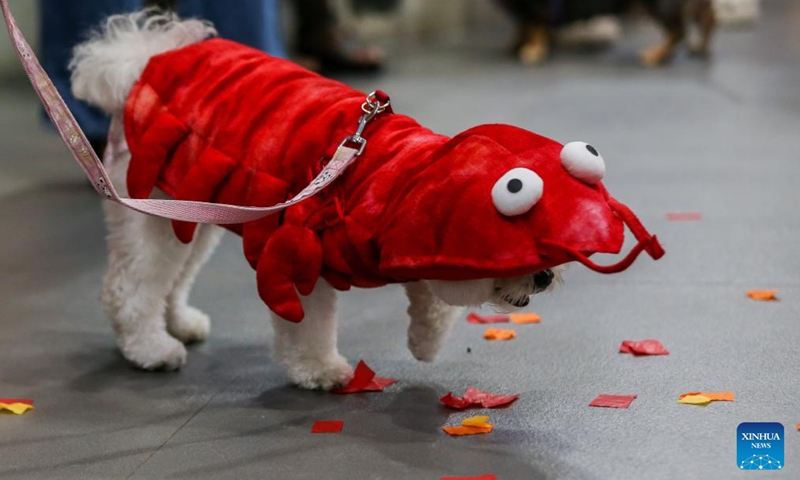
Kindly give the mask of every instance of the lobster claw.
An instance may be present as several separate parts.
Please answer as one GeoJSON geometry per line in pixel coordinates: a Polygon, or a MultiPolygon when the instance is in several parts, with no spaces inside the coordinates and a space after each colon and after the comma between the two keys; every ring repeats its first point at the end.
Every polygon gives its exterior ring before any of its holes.
{"type": "Polygon", "coordinates": [[[299,323],[305,317],[298,293],[305,296],[312,292],[321,273],[322,265],[322,246],[320,240],[312,230],[299,226],[283,225],[271,236],[262,253],[256,269],[259,296],[275,314],[291,322],[299,323]]]}

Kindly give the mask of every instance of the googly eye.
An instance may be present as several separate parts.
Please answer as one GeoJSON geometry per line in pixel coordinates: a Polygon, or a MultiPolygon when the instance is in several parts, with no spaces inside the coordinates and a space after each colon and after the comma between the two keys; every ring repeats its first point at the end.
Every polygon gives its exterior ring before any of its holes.
{"type": "Polygon", "coordinates": [[[584,142],[575,141],[566,144],[563,148],[560,155],[562,165],[572,176],[588,184],[595,184],[599,182],[603,179],[605,172],[605,164],[603,158],[594,147],[584,142]]]}
{"type": "Polygon", "coordinates": [[[541,198],[543,194],[543,180],[534,172],[525,168],[514,168],[502,176],[495,184],[492,190],[492,199],[495,206],[502,215],[509,216],[520,215],[530,210],[541,198]]]}

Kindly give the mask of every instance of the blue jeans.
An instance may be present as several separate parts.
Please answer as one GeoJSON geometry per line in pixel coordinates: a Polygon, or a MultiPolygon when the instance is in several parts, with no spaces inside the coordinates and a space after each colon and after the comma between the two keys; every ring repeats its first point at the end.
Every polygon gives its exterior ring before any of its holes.
{"type": "MultiPolygon", "coordinates": [[[[96,28],[106,16],[135,11],[143,8],[143,0],[39,0],[41,24],[41,60],[43,66],[89,139],[101,139],[105,137],[109,126],[109,120],[103,112],[74,98],[70,88],[70,75],[67,67],[73,47],[85,39],[92,28],[96,28]]],[[[202,18],[211,21],[217,29],[221,37],[231,39],[262,50],[274,56],[286,57],[280,30],[280,15],[277,0],[237,0],[233,2],[224,2],[220,0],[178,0],[178,11],[181,16],[202,18]]]]}

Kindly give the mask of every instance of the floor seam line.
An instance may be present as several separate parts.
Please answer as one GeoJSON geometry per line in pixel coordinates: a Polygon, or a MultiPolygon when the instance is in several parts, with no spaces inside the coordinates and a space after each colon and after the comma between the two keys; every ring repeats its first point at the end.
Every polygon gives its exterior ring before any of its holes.
{"type": "Polygon", "coordinates": [[[133,471],[124,479],[129,480],[135,473],[145,465],[168,443],[191,421],[202,411],[206,408],[208,404],[216,398],[221,392],[226,390],[228,386],[238,379],[238,375],[237,375],[216,392],[196,411],[183,423],[163,442],[158,446],[156,450],[151,453],[142,463],[135,467],[133,471]]]}

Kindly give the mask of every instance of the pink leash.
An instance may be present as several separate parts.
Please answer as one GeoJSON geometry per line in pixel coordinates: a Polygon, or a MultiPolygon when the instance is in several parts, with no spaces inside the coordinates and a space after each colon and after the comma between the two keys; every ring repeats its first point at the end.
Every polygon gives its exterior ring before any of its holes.
{"type": "MultiPolygon", "coordinates": [[[[16,52],[36,92],[63,140],[97,191],[108,199],[122,204],[137,211],[175,220],[191,222],[221,224],[233,224],[249,222],[270,215],[309,198],[323,189],[339,176],[363,151],[367,141],[360,135],[365,124],[389,106],[388,96],[381,92],[372,92],[362,107],[363,112],[357,133],[346,138],[339,147],[330,161],[312,182],[291,200],[268,207],[251,207],[191,201],[123,198],[119,196],[102,164],[50,79],[41,66],[9,10],[7,0],[0,0],[0,4],[10,37],[16,52]],[[348,144],[357,146],[352,149],[348,144]]],[[[110,160],[122,145],[122,133],[112,130],[109,136],[109,147],[104,155],[110,160]]]]}

